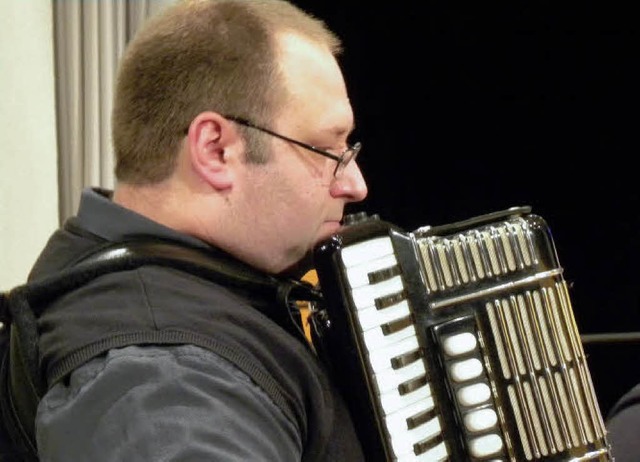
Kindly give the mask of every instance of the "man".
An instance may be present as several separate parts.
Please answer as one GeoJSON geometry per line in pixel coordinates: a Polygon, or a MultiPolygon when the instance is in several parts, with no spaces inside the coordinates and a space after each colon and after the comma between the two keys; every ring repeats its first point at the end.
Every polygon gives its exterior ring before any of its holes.
{"type": "MultiPolygon", "coordinates": [[[[277,276],[300,271],[314,244],[338,230],[346,204],[364,199],[368,190],[355,159],[360,147],[347,142],[355,122],[337,59],[341,42],[319,21],[282,0],[203,0],[178,3],[150,21],[129,46],[119,68],[113,115],[113,136],[118,184],[114,191],[85,190],[78,213],[53,235],[32,271],[31,279],[54,273],[101,244],[142,237],[167,240],[231,256],[259,271],[277,276]]],[[[41,363],[49,373],[69,354],[101,347],[105,351],[54,383],[40,403],[36,423],[37,447],[42,461],[350,461],[362,460],[362,454],[344,405],[312,350],[283,322],[278,324],[257,309],[267,302],[257,295],[221,285],[171,268],[146,265],[138,270],[110,273],[52,302],[39,318],[41,363]],[[147,340],[134,346],[112,340],[113,333],[147,340]]]]}

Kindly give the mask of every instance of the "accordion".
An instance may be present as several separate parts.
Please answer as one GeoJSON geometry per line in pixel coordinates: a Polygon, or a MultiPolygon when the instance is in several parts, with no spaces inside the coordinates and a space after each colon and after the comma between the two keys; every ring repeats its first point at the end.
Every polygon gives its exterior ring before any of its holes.
{"type": "Polygon", "coordinates": [[[613,461],[572,308],[549,226],[528,207],[515,207],[447,225],[421,228],[409,233],[374,216],[354,220],[339,233],[315,246],[315,270],[325,300],[311,308],[312,341],[320,357],[325,361],[346,400],[368,461],[613,461]]]}

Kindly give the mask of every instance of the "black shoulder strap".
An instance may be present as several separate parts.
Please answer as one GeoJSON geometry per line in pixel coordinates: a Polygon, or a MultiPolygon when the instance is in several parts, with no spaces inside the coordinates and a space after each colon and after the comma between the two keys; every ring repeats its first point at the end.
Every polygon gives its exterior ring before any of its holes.
{"type": "Polygon", "coordinates": [[[128,242],[110,243],[85,256],[57,274],[21,285],[6,293],[0,294],[0,320],[6,329],[10,325],[10,357],[0,358],[2,367],[9,368],[5,383],[0,384],[0,413],[5,425],[11,425],[21,434],[12,436],[21,439],[22,452],[28,452],[31,456],[20,460],[36,460],[34,423],[37,403],[46,390],[46,383],[39,366],[37,319],[46,302],[75,289],[104,274],[135,269],[146,265],[167,266],[228,286],[251,291],[260,296],[272,299],[281,306],[292,307],[294,301],[319,301],[322,297],[320,292],[307,283],[291,279],[281,279],[258,271],[224,254],[163,240],[134,240],[128,242]]]}

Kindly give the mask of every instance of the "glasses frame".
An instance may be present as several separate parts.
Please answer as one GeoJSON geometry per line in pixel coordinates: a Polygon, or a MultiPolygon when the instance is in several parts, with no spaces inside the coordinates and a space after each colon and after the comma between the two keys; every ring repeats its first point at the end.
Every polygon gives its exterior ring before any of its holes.
{"type": "Polygon", "coordinates": [[[339,155],[334,154],[311,145],[294,139],[257,125],[244,118],[234,116],[224,115],[225,118],[236,123],[265,133],[296,145],[320,155],[331,159],[337,162],[336,168],[333,173],[334,177],[338,177],[347,165],[356,158],[362,148],[362,144],[358,142],[351,146],[349,146],[339,155]]]}

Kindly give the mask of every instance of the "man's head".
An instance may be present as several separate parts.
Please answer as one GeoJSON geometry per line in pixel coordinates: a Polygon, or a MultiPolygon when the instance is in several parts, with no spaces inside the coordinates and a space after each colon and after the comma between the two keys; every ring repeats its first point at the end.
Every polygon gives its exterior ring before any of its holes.
{"type": "MultiPolygon", "coordinates": [[[[249,116],[256,124],[268,124],[287,101],[288,93],[281,76],[276,37],[283,30],[295,30],[326,46],[335,56],[341,52],[340,40],[320,22],[286,2],[277,0],[238,1],[212,0],[188,0],[179,2],[148,22],[129,45],[119,67],[112,119],[114,149],[117,163],[116,174],[118,180],[136,184],[153,183],[166,178],[172,173],[178,148],[191,121],[200,112],[211,110],[219,113],[249,116]]],[[[249,141],[257,142],[258,146],[252,146],[250,161],[264,161],[265,152],[263,138],[249,131],[246,135],[249,141]]]]}
{"type": "Polygon", "coordinates": [[[338,179],[333,177],[336,161],[247,124],[290,138],[338,156],[347,149],[347,137],[353,128],[353,115],[341,71],[335,57],[340,52],[340,41],[318,20],[281,0],[198,0],[179,3],[148,23],[130,45],[119,70],[113,116],[113,134],[119,186],[116,190],[116,201],[160,222],[218,246],[253,265],[271,272],[279,272],[298,262],[317,241],[336,231],[346,203],[364,199],[367,187],[355,162],[347,166],[338,179]],[[250,123],[238,123],[237,117],[250,123]]]}

